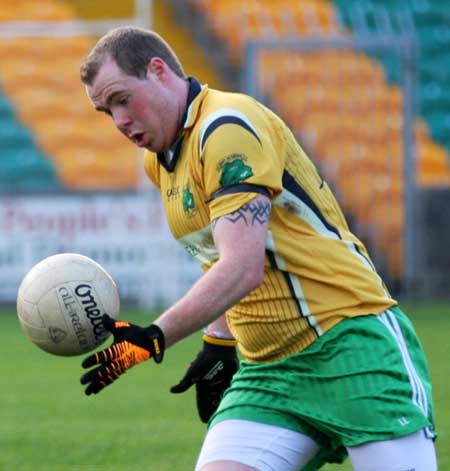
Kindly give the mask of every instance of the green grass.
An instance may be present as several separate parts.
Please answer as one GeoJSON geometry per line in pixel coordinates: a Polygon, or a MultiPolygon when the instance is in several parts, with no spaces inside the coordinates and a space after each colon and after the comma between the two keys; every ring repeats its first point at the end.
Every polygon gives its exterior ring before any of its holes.
{"type": "MultiPolygon", "coordinates": [[[[185,471],[193,469],[205,429],[196,416],[193,391],[180,395],[169,394],[169,386],[176,383],[200,346],[200,337],[194,336],[168,351],[163,364],[157,365],[151,362],[138,366],[98,396],[86,397],[79,382],[81,357],[56,357],[43,352],[29,342],[22,332],[15,314],[11,312],[1,312],[0,342],[3,354],[0,394],[1,413],[0,428],[0,470],[59,471],[140,471],[185,471]]],[[[410,314],[427,353],[434,385],[435,412],[439,437],[437,444],[440,469],[450,469],[450,408],[448,402],[450,371],[450,343],[447,336],[450,331],[450,307],[442,304],[430,306],[420,305],[404,307],[410,314]]],[[[125,312],[121,317],[145,324],[149,319],[137,313],[125,312]]],[[[348,462],[341,466],[328,465],[324,471],[350,471],[351,467],[348,462]]]]}

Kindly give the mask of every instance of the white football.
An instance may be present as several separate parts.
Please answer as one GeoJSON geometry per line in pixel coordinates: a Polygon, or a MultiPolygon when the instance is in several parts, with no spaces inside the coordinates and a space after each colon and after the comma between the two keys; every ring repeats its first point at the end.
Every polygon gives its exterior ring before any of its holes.
{"type": "Polygon", "coordinates": [[[27,273],[18,290],[17,303],[17,314],[24,331],[34,344],[47,352],[57,355],[70,356],[83,354],[92,351],[106,340],[110,333],[104,329],[101,320],[105,312],[114,319],[118,318],[120,306],[118,290],[114,281],[104,268],[88,257],[73,253],[65,253],[48,257],[37,264],[27,273]]]}

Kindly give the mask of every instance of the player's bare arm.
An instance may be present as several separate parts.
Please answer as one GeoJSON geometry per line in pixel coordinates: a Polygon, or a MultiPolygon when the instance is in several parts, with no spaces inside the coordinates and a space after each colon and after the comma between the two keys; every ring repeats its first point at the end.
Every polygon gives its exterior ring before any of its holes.
{"type": "MultiPolygon", "coordinates": [[[[268,202],[257,198],[238,210],[224,217],[225,220],[234,223],[239,220],[244,220],[248,224],[253,224],[256,222],[264,222],[269,218],[271,209],[270,201],[268,202]]],[[[206,329],[209,334],[213,336],[220,336],[226,338],[231,338],[232,334],[229,330],[225,314],[222,315],[222,316],[212,322],[206,329]]],[[[213,229],[217,225],[218,221],[223,218],[218,218],[213,223],[213,229]]]]}
{"type": "Polygon", "coordinates": [[[259,194],[252,200],[234,212],[214,220],[213,233],[215,243],[220,255],[216,264],[196,282],[186,295],[159,317],[155,323],[161,328],[164,333],[167,347],[220,318],[222,314],[262,283],[264,274],[265,245],[268,223],[271,211],[271,204],[270,199],[259,194]]]}

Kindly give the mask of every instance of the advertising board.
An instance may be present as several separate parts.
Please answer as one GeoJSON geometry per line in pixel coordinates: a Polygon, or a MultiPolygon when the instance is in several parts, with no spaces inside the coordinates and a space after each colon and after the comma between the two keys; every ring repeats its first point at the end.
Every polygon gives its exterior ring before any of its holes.
{"type": "Polygon", "coordinates": [[[168,230],[158,195],[150,192],[138,194],[44,195],[0,197],[0,303],[14,302],[19,285],[28,270],[35,264],[49,255],[66,252],[75,252],[91,257],[105,267],[116,281],[119,287],[121,298],[140,302],[147,306],[170,303],[180,296],[200,274],[197,264],[175,241],[168,230]]]}

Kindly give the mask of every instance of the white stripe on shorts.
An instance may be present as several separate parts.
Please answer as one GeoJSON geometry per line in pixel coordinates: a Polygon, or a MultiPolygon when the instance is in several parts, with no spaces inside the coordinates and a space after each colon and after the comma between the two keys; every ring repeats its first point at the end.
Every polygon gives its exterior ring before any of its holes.
{"type": "Polygon", "coordinates": [[[413,391],[412,398],[413,403],[421,409],[426,417],[428,417],[428,402],[426,392],[421,380],[416,370],[408,350],[402,331],[394,314],[389,309],[377,317],[387,328],[395,339],[397,343],[402,356],[403,362],[407,371],[412,390],[413,391]]]}

